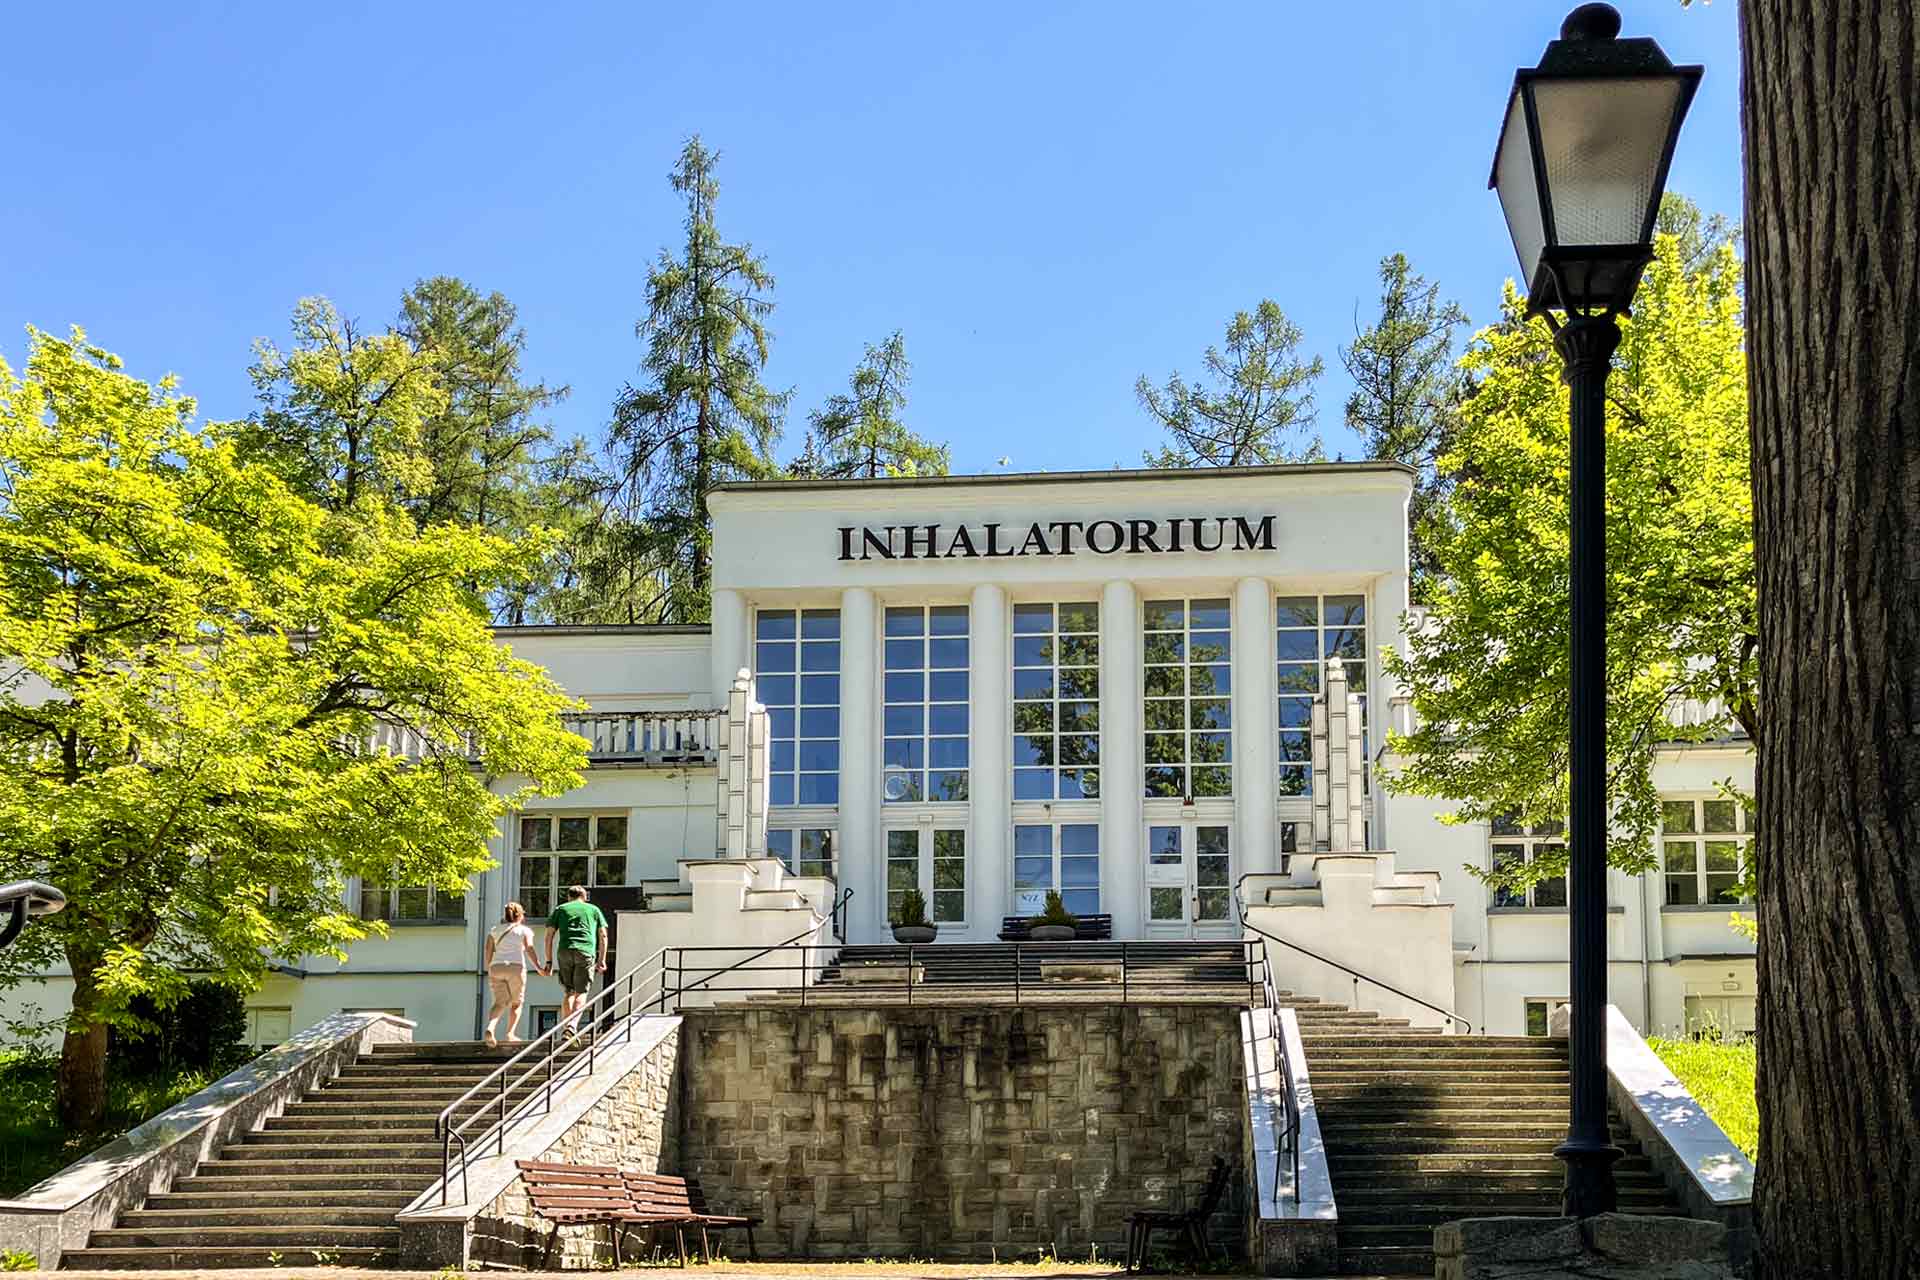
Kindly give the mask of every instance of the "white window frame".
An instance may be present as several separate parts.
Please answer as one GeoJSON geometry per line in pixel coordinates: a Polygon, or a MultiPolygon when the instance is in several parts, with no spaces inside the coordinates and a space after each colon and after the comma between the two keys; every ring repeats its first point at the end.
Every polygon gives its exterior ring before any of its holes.
{"type": "Polygon", "coordinates": [[[1568,998],[1563,996],[1550,997],[1533,996],[1523,998],[1522,1035],[1535,1038],[1550,1038],[1553,1013],[1558,1008],[1567,1006],[1570,1002],[1568,998]],[[1542,1009],[1542,1029],[1537,1032],[1532,1029],[1530,1020],[1536,1005],[1542,1009]]]}
{"type": "Polygon", "coordinates": [[[1100,719],[1101,661],[1099,600],[1068,600],[1062,601],[1016,601],[1010,611],[1009,661],[1010,791],[1015,806],[1098,802],[1101,782],[1100,719]],[[1070,732],[1061,728],[1062,705],[1091,705],[1093,728],[1078,727],[1070,732]],[[1048,672],[1050,694],[1045,698],[1020,696],[1021,673],[1048,672]],[[1091,609],[1093,617],[1092,631],[1061,631],[1061,609],[1091,609]],[[1062,663],[1063,637],[1092,644],[1092,663],[1062,663]],[[1019,651],[1020,641],[1045,637],[1046,663],[1021,663],[1019,651]],[[1023,631],[1018,628],[1024,612],[1028,616],[1038,609],[1048,610],[1048,631],[1023,631]],[[1062,696],[1063,678],[1082,680],[1091,674],[1092,688],[1073,697],[1062,696]],[[1022,797],[1019,793],[1024,776],[1030,782],[1046,777],[1048,794],[1022,797]],[[1028,723],[1022,724],[1022,707],[1047,708],[1047,731],[1031,732],[1040,727],[1028,711],[1028,723]],[[1073,739],[1077,753],[1090,750],[1090,760],[1063,762],[1062,739],[1073,739]],[[1043,757],[1039,762],[1023,762],[1021,739],[1031,740],[1031,747],[1043,757]],[[1080,795],[1061,794],[1069,773],[1080,788],[1080,795]]]}
{"type": "MultiPolygon", "coordinates": [[[[1501,861],[1501,849],[1519,848],[1522,864],[1531,864],[1541,851],[1552,849],[1564,851],[1567,842],[1563,824],[1553,823],[1524,826],[1511,822],[1514,829],[1511,833],[1500,832],[1501,822],[1490,824],[1488,869],[1497,869],[1501,861]]],[[[1519,911],[1549,911],[1564,912],[1568,910],[1568,877],[1563,873],[1517,890],[1488,886],[1488,912],[1519,911]],[[1558,885],[1558,902],[1551,901],[1553,894],[1549,892],[1547,901],[1540,901],[1540,890],[1558,885]],[[1503,901],[1503,895],[1518,895],[1518,901],[1503,901]]]]}
{"type": "Polygon", "coordinates": [[[768,855],[779,858],[790,874],[798,876],[821,876],[838,881],[836,861],[838,838],[837,829],[829,823],[798,823],[768,828],[768,855]],[[819,849],[819,841],[829,842],[821,858],[804,857],[810,837],[814,839],[815,849],[819,849]],[[784,850],[777,847],[783,843],[789,846],[784,850]]]}
{"type": "Polygon", "coordinates": [[[883,826],[881,845],[881,891],[883,895],[883,913],[889,924],[897,919],[896,894],[904,892],[906,885],[895,887],[893,869],[896,860],[894,852],[894,835],[912,833],[915,839],[915,884],[926,901],[929,922],[939,929],[961,931],[970,927],[971,889],[971,850],[969,824],[949,818],[943,821],[922,814],[917,822],[891,822],[883,826]],[[941,859],[939,836],[959,836],[961,855],[961,882],[958,889],[937,887],[935,862],[941,859]],[[957,895],[959,917],[942,919],[940,913],[951,908],[957,895]]]}
{"type": "Polygon", "coordinates": [[[559,895],[572,883],[582,883],[590,890],[599,887],[624,887],[638,885],[631,845],[633,830],[630,809],[608,808],[522,811],[514,816],[513,897],[524,904],[529,920],[545,920],[562,900],[559,895]],[[558,845],[561,819],[588,819],[588,850],[530,849],[525,846],[526,822],[547,819],[550,844],[558,845]],[[581,857],[587,860],[588,876],[582,881],[560,878],[557,861],[562,857],[581,857]],[[526,859],[544,857],[548,864],[549,884],[529,886],[524,877],[526,859]],[[620,845],[601,847],[600,824],[602,819],[617,819],[625,825],[620,845]],[[601,859],[617,857],[624,859],[622,878],[617,882],[601,881],[601,859]],[[543,910],[528,900],[532,890],[549,894],[543,910]]]}
{"type": "MultiPolygon", "coordinates": [[[[1363,742],[1368,742],[1369,670],[1372,660],[1371,613],[1366,592],[1349,592],[1276,594],[1275,605],[1277,761],[1282,799],[1311,799],[1313,783],[1311,756],[1311,707],[1321,691],[1326,659],[1335,656],[1345,657],[1349,691],[1357,696],[1361,710],[1363,742]],[[1358,654],[1351,652],[1352,614],[1348,611],[1337,624],[1329,621],[1330,600],[1343,610],[1360,609],[1358,654]],[[1306,601],[1313,601],[1314,624],[1299,624],[1297,608],[1306,601]],[[1298,643],[1289,648],[1289,637],[1310,637],[1311,659],[1298,656],[1298,643]],[[1305,676],[1307,688],[1288,687],[1287,680],[1305,676]]],[[[1363,788],[1370,790],[1371,769],[1363,771],[1363,788]]]]}
{"type": "Polygon", "coordinates": [[[463,927],[467,920],[467,891],[458,894],[429,885],[394,885],[378,883],[361,878],[355,907],[361,921],[382,921],[390,927],[463,927]],[[425,913],[401,914],[402,894],[422,894],[427,894],[427,909],[425,913]],[[369,899],[376,895],[385,897],[384,909],[369,914],[369,899]],[[442,904],[458,903],[458,914],[441,914],[442,904]]]}
{"type": "Polygon", "coordinates": [[[838,806],[839,770],[846,729],[841,717],[844,698],[844,630],[839,608],[756,608],[752,622],[753,664],[757,698],[769,711],[769,792],[771,809],[838,806]],[[831,742],[833,763],[832,768],[803,769],[802,750],[817,749],[831,742]],[[794,621],[792,639],[762,639],[762,622],[781,617],[794,621]],[[830,704],[809,686],[808,677],[831,677],[835,696],[830,704]],[[779,647],[792,646],[792,669],[768,669],[764,664],[765,657],[785,658],[779,647]],[[770,696],[768,679],[791,678],[791,697],[770,696]],[[808,659],[817,659],[832,646],[833,669],[808,669],[808,659]],[[829,785],[833,799],[828,800],[804,794],[809,786],[829,785]],[[780,712],[792,716],[792,733],[780,734],[776,728],[780,712]],[[818,731],[829,712],[834,731],[830,737],[818,731]],[[785,768],[779,766],[782,747],[791,750],[792,758],[785,768]],[[782,781],[791,782],[791,795],[782,800],[782,781]],[[827,619],[831,619],[831,637],[825,635],[827,619]]]}
{"type": "Polygon", "coordinates": [[[971,791],[972,680],[971,611],[967,604],[933,604],[885,605],[881,611],[880,695],[881,719],[881,792],[883,805],[895,808],[912,805],[966,805],[971,791]],[[887,724],[887,712],[892,708],[918,709],[921,729],[915,734],[892,733],[887,724]],[[961,742],[967,765],[937,769],[932,762],[936,743],[961,742]],[[887,688],[890,676],[919,675],[919,701],[891,699],[887,688]],[[959,641],[964,657],[959,665],[932,666],[932,646],[935,641],[959,641]],[[961,734],[935,734],[933,720],[936,707],[950,714],[957,707],[967,726],[961,734]],[[950,677],[957,672],[963,678],[964,694],[960,699],[932,697],[935,674],[950,677]],[[919,666],[894,668],[890,656],[895,643],[903,646],[919,641],[919,666]],[[935,773],[960,776],[962,795],[931,795],[931,778],[935,773]],[[895,744],[917,745],[920,765],[891,766],[887,759],[895,744]],[[933,631],[935,612],[959,616],[961,625],[959,633],[936,636],[933,631]],[[894,635],[891,630],[895,617],[918,614],[919,635],[894,635]],[[903,779],[905,788],[898,798],[892,795],[894,779],[903,779]]]}
{"type": "Polygon", "coordinates": [[[1010,888],[1009,914],[1016,916],[1038,915],[1044,907],[1044,893],[1048,890],[1059,890],[1068,911],[1077,916],[1103,914],[1101,827],[1099,816],[1096,812],[1086,817],[1048,816],[1031,819],[1014,818],[1010,845],[1012,861],[1010,888]],[[1019,849],[1022,829],[1047,833],[1047,883],[1025,891],[1042,895],[1038,903],[1020,901],[1019,864],[1022,859],[1037,860],[1043,855],[1036,853],[1023,854],[1019,849]],[[1068,852],[1064,847],[1063,828],[1086,829],[1093,833],[1094,849],[1092,853],[1068,852]],[[1066,886],[1063,882],[1067,861],[1093,863],[1094,878],[1091,886],[1066,886]],[[1093,897],[1092,906],[1086,905],[1080,896],[1090,891],[1093,897]]]}
{"type": "Polygon", "coordinates": [[[1716,899],[1712,896],[1712,880],[1730,875],[1736,888],[1745,878],[1750,863],[1755,817],[1744,804],[1718,793],[1663,794],[1660,837],[1661,901],[1662,910],[1681,911],[1696,909],[1726,910],[1753,907],[1751,897],[1716,899]],[[1709,844],[1734,844],[1735,871],[1708,871],[1705,848],[1709,844]],[[1706,832],[1706,805],[1728,805],[1733,809],[1734,831],[1706,832]],[[1691,831],[1670,831],[1668,805],[1690,804],[1692,810],[1691,831]],[[1693,866],[1691,872],[1670,870],[1669,859],[1674,847],[1681,845],[1691,846],[1693,866]],[[1684,877],[1693,880],[1693,901],[1673,902],[1673,882],[1684,877]]]}
{"type": "Polygon", "coordinates": [[[1148,801],[1172,799],[1232,801],[1234,756],[1232,722],[1233,645],[1232,640],[1233,602],[1231,596],[1181,596],[1142,601],[1136,625],[1141,639],[1142,683],[1142,796],[1148,801]],[[1228,686],[1196,697],[1192,688],[1195,669],[1225,668],[1228,686]],[[1201,736],[1225,738],[1225,757],[1220,761],[1195,762],[1194,740],[1201,736]],[[1179,635],[1181,655],[1177,663],[1151,663],[1154,638],[1179,635]],[[1181,692],[1177,695],[1155,695],[1149,691],[1153,671],[1179,669],[1181,692]],[[1177,793],[1151,792],[1146,781],[1154,770],[1179,769],[1180,789],[1177,793]],[[1197,629],[1192,625],[1195,604],[1224,606],[1225,619],[1221,626],[1197,629]],[[1211,661],[1196,661],[1193,652],[1194,634],[1224,639],[1225,650],[1211,661]],[[1147,627],[1152,609],[1177,604],[1181,612],[1181,628],[1147,627]],[[1194,702],[1220,703],[1226,722],[1196,727],[1194,702]],[[1177,762],[1153,759],[1153,741],[1175,736],[1181,741],[1181,759],[1177,762]],[[1179,706],[1180,729],[1153,725],[1154,707],[1179,706]],[[1201,791],[1195,784],[1196,770],[1215,772],[1224,779],[1224,790],[1201,791]]]}

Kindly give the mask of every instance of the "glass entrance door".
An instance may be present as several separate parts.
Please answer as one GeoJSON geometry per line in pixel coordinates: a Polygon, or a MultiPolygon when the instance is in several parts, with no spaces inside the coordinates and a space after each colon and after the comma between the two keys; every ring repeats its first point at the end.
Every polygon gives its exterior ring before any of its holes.
{"type": "Polygon", "coordinates": [[[1147,933],[1154,937],[1204,938],[1233,936],[1238,932],[1232,906],[1233,873],[1230,828],[1226,823],[1191,819],[1148,826],[1146,849],[1147,933]]]}

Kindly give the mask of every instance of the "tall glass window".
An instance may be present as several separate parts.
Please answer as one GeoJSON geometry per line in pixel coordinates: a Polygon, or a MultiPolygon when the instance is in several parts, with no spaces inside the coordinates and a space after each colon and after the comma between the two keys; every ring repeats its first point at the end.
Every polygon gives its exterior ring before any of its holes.
{"type": "Polygon", "coordinates": [[[886,831],[886,883],[888,920],[898,922],[903,894],[910,889],[918,889],[925,899],[931,923],[961,925],[966,922],[966,831],[959,829],[898,828],[886,831]]]}
{"type": "Polygon", "coordinates": [[[1099,609],[1097,603],[1016,604],[1013,611],[1013,796],[1014,800],[1095,799],[1099,794],[1099,609]]]}
{"type": "Polygon", "coordinates": [[[1367,718],[1367,661],[1369,652],[1365,598],[1359,595],[1281,597],[1277,601],[1277,654],[1279,795],[1300,796],[1311,794],[1311,710],[1315,695],[1320,692],[1324,659],[1337,656],[1345,660],[1349,689],[1359,697],[1364,735],[1367,718]]]}
{"type": "Polygon", "coordinates": [[[1099,825],[1095,823],[1016,823],[1014,830],[1014,911],[1018,914],[1037,914],[1044,909],[1046,892],[1058,889],[1068,911],[1078,916],[1096,914],[1100,911],[1099,825]]]}
{"type": "Polygon", "coordinates": [[[768,829],[767,846],[769,854],[779,858],[789,872],[801,876],[818,876],[831,878],[835,876],[832,847],[832,830],[823,828],[768,829]]]}
{"type": "Polygon", "coordinates": [[[840,622],[838,610],[761,610],[756,617],[755,669],[757,698],[769,709],[770,801],[771,805],[837,804],[840,757],[840,622]]]}
{"type": "Polygon", "coordinates": [[[1144,793],[1147,797],[1220,797],[1232,795],[1230,603],[1224,599],[1148,601],[1144,606],[1143,625],[1145,750],[1144,793]]]}
{"type": "Polygon", "coordinates": [[[969,663],[968,608],[963,606],[889,608],[885,610],[883,792],[885,802],[965,801],[969,793],[969,663]]]}

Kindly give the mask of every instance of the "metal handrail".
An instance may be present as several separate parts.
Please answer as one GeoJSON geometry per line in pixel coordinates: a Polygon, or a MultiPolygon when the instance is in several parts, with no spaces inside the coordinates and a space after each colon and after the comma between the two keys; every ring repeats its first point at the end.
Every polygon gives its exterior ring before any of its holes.
{"type": "MultiPolygon", "coordinates": [[[[756,960],[774,951],[792,946],[815,932],[819,928],[817,924],[787,939],[763,948],[755,954],[724,968],[710,972],[696,984],[689,986],[676,984],[675,991],[676,996],[685,991],[698,989],[718,977],[751,964],[756,960]]],[[[854,890],[849,886],[841,892],[827,915],[820,923],[830,922],[837,916],[840,909],[848,903],[854,894],[854,890]]],[[[671,948],[678,953],[702,948],[671,948]]],[[[662,997],[666,993],[663,980],[662,987],[662,997]]],[[[725,950],[737,950],[741,948],[723,948],[725,950]]],[[[677,970],[683,977],[685,971],[677,970]]],[[[807,983],[800,983],[803,989],[807,983]]]]}
{"type": "Polygon", "coordinates": [[[1440,1007],[1380,980],[1290,941],[1272,934],[1252,924],[1247,917],[1247,910],[1236,883],[1233,893],[1240,912],[1240,922],[1244,928],[1266,940],[1288,948],[1349,975],[1357,981],[1364,981],[1438,1014],[1452,1023],[1459,1023],[1468,1035],[1473,1033],[1470,1021],[1450,1010],[1440,1007]]]}
{"type": "MultiPolygon", "coordinates": [[[[541,1094],[544,1110],[550,1110],[553,1086],[572,1072],[572,1064],[564,1073],[558,1066],[559,1055],[584,1035],[587,1041],[587,1074],[592,1075],[602,1026],[610,1024],[624,1008],[628,1017],[652,1003],[664,1008],[668,993],[665,956],[685,949],[663,947],[597,992],[570,1020],[558,1022],[445,1107],[436,1120],[436,1133],[444,1143],[440,1202],[447,1203],[455,1142],[459,1142],[464,1201],[468,1192],[467,1169],[469,1147],[497,1137],[502,1155],[508,1124],[531,1099],[509,1109],[508,1097],[545,1067],[547,1080],[541,1094]],[[489,1110],[481,1109],[456,1124],[453,1117],[459,1108],[497,1084],[498,1117],[470,1142],[466,1131],[489,1110]],[[509,1083],[507,1074],[544,1044],[547,1051],[509,1083]],[[656,964],[657,993],[642,994],[643,973],[656,964]],[[627,992],[604,1009],[594,1010],[624,985],[627,992]]],[[[744,964],[809,936],[849,901],[854,891],[849,887],[841,893],[829,913],[807,929],[738,963],[744,964]]],[[[684,988],[676,984],[672,993],[676,998],[684,988]]]]}

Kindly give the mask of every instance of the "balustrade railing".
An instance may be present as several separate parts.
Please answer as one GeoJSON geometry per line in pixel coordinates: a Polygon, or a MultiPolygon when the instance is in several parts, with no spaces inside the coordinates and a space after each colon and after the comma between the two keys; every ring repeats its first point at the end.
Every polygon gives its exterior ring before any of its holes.
{"type": "MultiPolygon", "coordinates": [[[[561,726],[586,740],[591,762],[666,765],[715,765],[723,752],[727,718],[725,710],[581,712],[562,715],[561,726]]],[[[435,752],[426,737],[410,726],[377,720],[366,737],[366,750],[417,760],[435,752]]]]}

